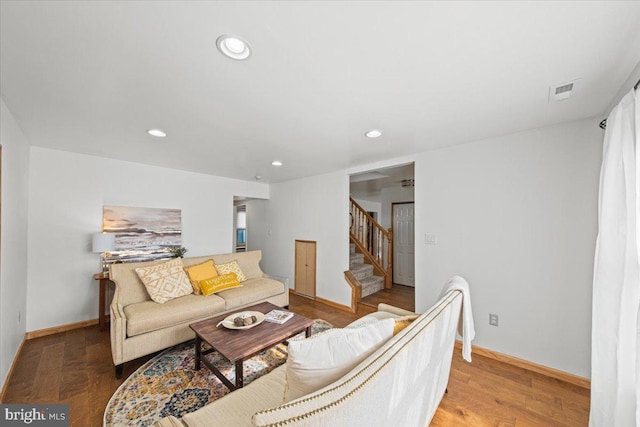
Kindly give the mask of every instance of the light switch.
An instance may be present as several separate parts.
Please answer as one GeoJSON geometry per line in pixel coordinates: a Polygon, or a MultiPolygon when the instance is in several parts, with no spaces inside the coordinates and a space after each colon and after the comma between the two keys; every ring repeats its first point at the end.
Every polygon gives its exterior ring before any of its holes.
{"type": "Polygon", "coordinates": [[[428,244],[433,245],[437,244],[437,237],[435,233],[426,233],[425,236],[425,244],[428,244]]]}

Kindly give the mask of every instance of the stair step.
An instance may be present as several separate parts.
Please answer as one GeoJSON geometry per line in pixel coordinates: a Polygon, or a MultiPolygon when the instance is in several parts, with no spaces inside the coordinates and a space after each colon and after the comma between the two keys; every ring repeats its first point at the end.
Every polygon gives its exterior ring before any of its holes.
{"type": "Polygon", "coordinates": [[[372,294],[381,290],[384,288],[384,278],[377,276],[373,276],[371,277],[360,281],[362,288],[362,298],[372,294]]]}
{"type": "Polygon", "coordinates": [[[373,266],[369,264],[360,264],[360,265],[356,267],[351,269],[352,272],[357,279],[361,282],[373,276],[373,266]]]}
{"type": "Polygon", "coordinates": [[[360,267],[364,265],[366,265],[362,262],[350,262],[349,265],[349,269],[352,270],[358,269],[360,267]]]}
{"type": "Polygon", "coordinates": [[[364,262],[364,254],[360,253],[355,253],[350,256],[350,265],[359,264],[363,264],[364,262]]]}
{"type": "Polygon", "coordinates": [[[351,243],[350,244],[350,253],[353,254],[355,253],[355,248],[356,248],[355,244],[351,243]]]}

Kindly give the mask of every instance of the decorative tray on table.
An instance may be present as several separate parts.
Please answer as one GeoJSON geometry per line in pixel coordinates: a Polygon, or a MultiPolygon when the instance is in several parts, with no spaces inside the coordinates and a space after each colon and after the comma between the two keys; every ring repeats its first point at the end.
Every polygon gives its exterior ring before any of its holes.
{"type": "Polygon", "coordinates": [[[229,329],[233,329],[240,330],[249,329],[253,327],[258,325],[263,322],[265,318],[265,314],[255,311],[245,311],[236,313],[230,315],[220,322],[219,322],[217,326],[221,325],[229,329]]]}

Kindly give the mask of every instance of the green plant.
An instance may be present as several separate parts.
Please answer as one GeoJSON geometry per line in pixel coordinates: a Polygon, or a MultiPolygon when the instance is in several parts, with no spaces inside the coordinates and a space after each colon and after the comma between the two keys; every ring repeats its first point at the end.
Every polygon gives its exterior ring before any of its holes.
{"type": "Polygon", "coordinates": [[[184,247],[173,247],[169,249],[169,251],[172,255],[172,258],[183,258],[185,253],[187,252],[187,249],[184,247]]]}

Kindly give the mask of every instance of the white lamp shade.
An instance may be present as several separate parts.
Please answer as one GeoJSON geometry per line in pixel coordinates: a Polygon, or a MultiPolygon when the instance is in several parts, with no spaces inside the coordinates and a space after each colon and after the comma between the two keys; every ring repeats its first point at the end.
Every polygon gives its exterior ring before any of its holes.
{"type": "Polygon", "coordinates": [[[97,253],[112,252],[115,248],[115,234],[111,233],[99,233],[93,235],[92,244],[92,251],[97,253]]]}

